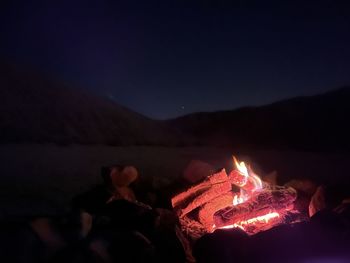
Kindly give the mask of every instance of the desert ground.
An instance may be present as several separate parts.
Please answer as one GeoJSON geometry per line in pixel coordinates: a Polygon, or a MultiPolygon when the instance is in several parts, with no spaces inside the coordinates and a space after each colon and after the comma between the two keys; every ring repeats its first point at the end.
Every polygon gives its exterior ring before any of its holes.
{"type": "Polygon", "coordinates": [[[232,166],[231,155],[234,154],[251,165],[258,174],[264,175],[276,170],[278,174],[278,181],[282,184],[292,179],[311,179],[319,184],[324,183],[336,182],[346,186],[350,180],[348,165],[350,161],[350,155],[338,153],[320,153],[291,151],[234,149],[226,148],[193,147],[177,148],[136,146],[130,147],[116,147],[99,145],[91,146],[73,145],[65,146],[30,144],[14,145],[9,144],[0,146],[1,173],[0,180],[0,218],[7,218],[45,214],[52,214],[59,213],[66,208],[72,197],[102,182],[100,171],[101,167],[117,164],[130,164],[135,166],[139,171],[141,179],[152,182],[153,187],[158,188],[164,187],[180,176],[188,163],[194,159],[202,160],[211,164],[216,168],[225,167],[229,170],[232,166]]]}

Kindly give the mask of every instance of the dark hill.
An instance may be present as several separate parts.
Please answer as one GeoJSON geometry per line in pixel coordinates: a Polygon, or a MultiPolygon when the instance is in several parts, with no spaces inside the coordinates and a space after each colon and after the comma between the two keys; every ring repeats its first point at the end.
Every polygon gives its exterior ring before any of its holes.
{"type": "Polygon", "coordinates": [[[124,145],[197,145],[249,147],[278,148],[312,150],[350,150],[350,129],[348,124],[350,109],[350,87],[346,87],[315,96],[301,97],[277,102],[266,106],[241,108],[236,110],[205,113],[195,113],[167,121],[155,121],[117,104],[113,101],[97,96],[29,70],[22,70],[7,64],[0,64],[0,143],[17,142],[35,142],[67,144],[74,143],[124,145]]]}
{"type": "Polygon", "coordinates": [[[0,69],[0,142],[49,142],[66,144],[71,143],[95,143],[119,145],[158,144],[163,140],[164,134],[156,122],[111,101],[80,90],[76,88],[72,88],[62,82],[58,82],[29,70],[22,70],[7,64],[1,64],[0,69]]]}
{"type": "Polygon", "coordinates": [[[188,143],[203,145],[249,146],[269,148],[290,148],[308,150],[350,150],[350,126],[348,125],[350,113],[350,87],[343,87],[343,88],[315,96],[303,97],[299,97],[274,103],[269,105],[258,107],[248,107],[230,111],[224,111],[205,113],[196,113],[188,115],[175,119],[169,121],[169,124],[180,133],[184,134],[188,143]]]}

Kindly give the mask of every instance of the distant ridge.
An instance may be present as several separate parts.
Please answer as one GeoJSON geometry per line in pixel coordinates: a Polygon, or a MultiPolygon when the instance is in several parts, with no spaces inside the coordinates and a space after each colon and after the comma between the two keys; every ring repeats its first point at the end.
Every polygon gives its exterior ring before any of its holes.
{"type": "Polygon", "coordinates": [[[165,121],[156,121],[119,105],[111,100],[97,96],[70,86],[29,70],[25,70],[3,63],[0,67],[0,143],[24,143],[31,142],[35,143],[133,145],[194,146],[192,145],[215,146],[269,148],[336,151],[350,151],[350,126],[348,125],[350,113],[350,87],[344,87],[317,95],[293,98],[258,107],[246,107],[234,110],[196,113],[165,121]]]}
{"type": "Polygon", "coordinates": [[[161,142],[163,134],[156,122],[144,116],[119,105],[109,100],[88,93],[76,88],[72,88],[63,83],[55,81],[49,78],[28,70],[19,69],[11,65],[3,63],[0,67],[0,142],[50,142],[63,144],[72,143],[94,143],[120,145],[156,144],[161,142]]]}
{"type": "Polygon", "coordinates": [[[169,124],[181,134],[185,134],[191,144],[205,145],[234,146],[274,148],[290,148],[308,150],[350,150],[350,130],[349,126],[350,106],[350,87],[343,87],[341,88],[313,96],[298,97],[277,102],[267,105],[259,107],[247,107],[229,111],[223,111],[207,113],[197,113],[191,114],[171,120],[169,120],[169,124]]]}

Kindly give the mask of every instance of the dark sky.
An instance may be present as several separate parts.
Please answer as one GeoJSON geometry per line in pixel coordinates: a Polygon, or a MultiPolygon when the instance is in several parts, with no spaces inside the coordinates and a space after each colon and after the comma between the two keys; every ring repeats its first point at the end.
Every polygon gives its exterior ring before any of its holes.
{"type": "Polygon", "coordinates": [[[99,94],[113,98],[119,103],[153,118],[168,118],[191,112],[231,109],[246,105],[259,105],[298,95],[314,94],[350,83],[350,9],[346,1],[252,1],[215,1],[167,0],[157,1],[77,0],[12,1],[2,0],[0,13],[1,31],[0,57],[19,64],[27,64],[65,80],[70,81],[99,94]]]}

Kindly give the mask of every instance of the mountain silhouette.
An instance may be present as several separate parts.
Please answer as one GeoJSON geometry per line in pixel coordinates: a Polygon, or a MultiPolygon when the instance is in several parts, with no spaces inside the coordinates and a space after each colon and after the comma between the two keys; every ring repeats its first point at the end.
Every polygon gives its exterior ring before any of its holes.
{"type": "Polygon", "coordinates": [[[350,129],[348,124],[350,109],[350,87],[345,87],[314,96],[299,97],[281,101],[260,107],[247,107],[225,111],[195,113],[165,121],[159,121],[153,120],[124,107],[109,99],[100,97],[30,70],[24,70],[2,62],[0,66],[0,143],[20,143],[24,142],[70,144],[149,145],[182,146],[205,145],[209,146],[250,147],[313,150],[350,150],[350,129]]]}
{"type": "Polygon", "coordinates": [[[191,144],[204,145],[256,147],[273,148],[291,148],[307,150],[341,150],[350,148],[350,138],[349,140],[350,129],[348,124],[350,111],[350,87],[343,87],[338,89],[314,96],[299,97],[281,101],[268,105],[257,107],[247,107],[229,111],[208,112],[196,113],[177,118],[169,121],[169,125],[176,129],[178,133],[186,135],[187,139],[191,144]]]}
{"type": "Polygon", "coordinates": [[[156,122],[144,116],[119,105],[112,101],[70,86],[62,82],[55,81],[50,78],[29,70],[22,70],[8,64],[1,64],[0,69],[0,142],[49,142],[66,144],[71,143],[93,143],[122,145],[157,144],[163,135],[156,122]]]}

